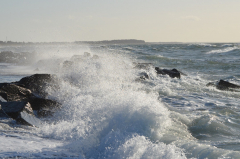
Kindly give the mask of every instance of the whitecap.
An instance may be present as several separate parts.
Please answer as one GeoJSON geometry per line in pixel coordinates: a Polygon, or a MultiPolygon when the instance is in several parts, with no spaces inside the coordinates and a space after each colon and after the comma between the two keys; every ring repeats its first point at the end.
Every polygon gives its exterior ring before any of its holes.
{"type": "Polygon", "coordinates": [[[207,52],[207,54],[211,54],[224,53],[230,52],[235,50],[239,50],[239,48],[235,46],[233,47],[228,47],[223,49],[215,50],[214,50],[207,52]]]}

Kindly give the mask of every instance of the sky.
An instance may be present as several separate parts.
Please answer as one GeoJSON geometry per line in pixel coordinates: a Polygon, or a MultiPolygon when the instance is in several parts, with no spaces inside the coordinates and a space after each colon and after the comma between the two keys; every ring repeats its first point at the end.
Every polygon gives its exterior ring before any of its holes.
{"type": "Polygon", "coordinates": [[[144,40],[148,42],[240,42],[240,0],[0,0],[0,41],[37,42],[63,42],[86,41],[112,40],[117,39],[135,39],[144,40]]]}

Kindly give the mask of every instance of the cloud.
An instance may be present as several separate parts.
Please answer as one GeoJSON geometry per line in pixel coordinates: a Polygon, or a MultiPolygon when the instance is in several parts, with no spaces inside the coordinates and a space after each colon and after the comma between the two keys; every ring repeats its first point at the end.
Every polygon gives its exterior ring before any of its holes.
{"type": "Polygon", "coordinates": [[[181,19],[192,21],[200,21],[201,19],[199,17],[195,16],[184,16],[186,17],[181,17],[181,19]]]}

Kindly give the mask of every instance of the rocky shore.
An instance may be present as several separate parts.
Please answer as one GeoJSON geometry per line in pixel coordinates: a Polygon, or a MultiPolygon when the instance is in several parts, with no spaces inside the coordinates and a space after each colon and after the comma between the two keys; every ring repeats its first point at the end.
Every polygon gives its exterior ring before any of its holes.
{"type": "MultiPolygon", "coordinates": [[[[47,87],[55,90],[59,89],[59,80],[57,76],[52,74],[33,74],[33,75],[25,77],[18,81],[9,83],[0,83],[0,118],[11,118],[17,121],[18,123],[37,127],[41,126],[41,122],[40,118],[50,116],[58,109],[61,107],[61,103],[54,100],[48,98],[47,87]]],[[[181,76],[188,76],[177,69],[163,69],[156,67],[150,63],[134,63],[134,68],[140,70],[139,78],[135,81],[151,80],[149,73],[150,69],[154,71],[157,75],[166,75],[172,78],[176,78],[181,79],[181,76]]],[[[91,58],[93,60],[100,58],[95,54],[92,58],[90,53],[86,52],[85,51],[84,55],[75,55],[69,60],[64,61],[61,65],[63,69],[71,69],[75,66],[72,64],[80,62],[87,58],[91,58]]],[[[233,91],[240,92],[240,86],[223,80],[219,80],[221,81],[207,83],[207,86],[211,86],[215,87],[220,90],[227,91],[233,91]]],[[[1,52],[0,55],[1,59],[0,62],[8,62],[12,63],[16,62],[15,59],[19,59],[19,57],[26,60],[30,59],[32,55],[25,53],[20,54],[16,54],[11,52],[1,52]]]]}
{"type": "Polygon", "coordinates": [[[0,117],[5,117],[15,119],[19,123],[34,126],[40,126],[41,122],[38,118],[44,117],[53,114],[54,110],[60,108],[61,104],[56,101],[46,98],[48,93],[47,93],[45,88],[50,87],[54,89],[58,89],[58,84],[57,86],[58,80],[55,75],[45,74],[33,74],[35,75],[24,77],[20,81],[9,83],[0,83],[0,117]]]}

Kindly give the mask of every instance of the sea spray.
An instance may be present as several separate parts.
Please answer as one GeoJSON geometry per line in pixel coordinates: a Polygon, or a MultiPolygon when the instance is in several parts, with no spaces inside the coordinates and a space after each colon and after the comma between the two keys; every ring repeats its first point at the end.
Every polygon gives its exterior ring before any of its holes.
{"type": "MultiPolygon", "coordinates": [[[[133,157],[140,158],[148,155],[157,156],[157,154],[162,154],[162,156],[175,155],[175,150],[174,146],[168,146],[162,143],[156,143],[162,136],[162,132],[171,125],[171,121],[168,116],[169,112],[165,107],[158,99],[157,93],[148,93],[141,89],[143,84],[136,82],[137,75],[137,71],[133,69],[132,61],[127,58],[120,56],[108,54],[101,54],[99,59],[84,58],[86,59],[78,63],[74,63],[69,70],[65,70],[59,74],[62,79],[61,88],[56,92],[48,91],[52,94],[50,96],[62,102],[62,106],[61,110],[55,113],[51,120],[52,122],[48,123],[39,130],[44,136],[61,140],[65,140],[70,143],[65,147],[72,151],[78,151],[88,158],[92,157],[99,158],[106,157],[105,153],[109,156],[133,157]],[[125,154],[119,153],[128,147],[136,147],[125,154]],[[165,148],[164,150],[155,154],[157,147],[165,148]],[[141,140],[143,145],[139,145],[138,140],[141,140]],[[143,152],[138,154],[138,150],[143,152]]],[[[179,156],[180,148],[175,156],[179,156]]]]}
{"type": "Polygon", "coordinates": [[[239,124],[240,120],[239,109],[239,92],[232,92],[220,90],[213,86],[207,87],[207,83],[216,82],[222,79],[239,85],[239,49],[231,50],[227,52],[208,54],[215,50],[223,50],[227,48],[238,47],[238,44],[156,44],[134,45],[107,45],[103,47],[96,45],[90,46],[72,45],[60,45],[22,46],[17,48],[9,47],[0,49],[15,52],[23,50],[30,52],[34,49],[38,54],[39,60],[43,61],[30,66],[21,67],[13,64],[0,64],[0,70],[2,82],[16,81],[24,76],[36,73],[47,73],[56,74],[60,79],[59,84],[60,90],[47,89],[49,93],[47,98],[57,100],[63,106],[51,116],[40,119],[45,123],[43,127],[31,129],[17,124],[9,120],[1,120],[0,135],[3,144],[0,150],[0,157],[11,157],[68,158],[160,158],[239,158],[239,133],[240,129],[239,124]],[[156,75],[153,68],[149,70],[141,69],[134,69],[135,63],[150,63],[154,66],[169,69],[175,68],[188,75],[176,80],[163,75],[156,75]],[[144,81],[139,79],[142,72],[147,73],[150,78],[144,81]],[[85,57],[83,52],[89,52],[92,56],[85,57]],[[22,146],[29,142],[31,146],[22,146]],[[100,58],[92,58],[96,54],[100,58]]]}

